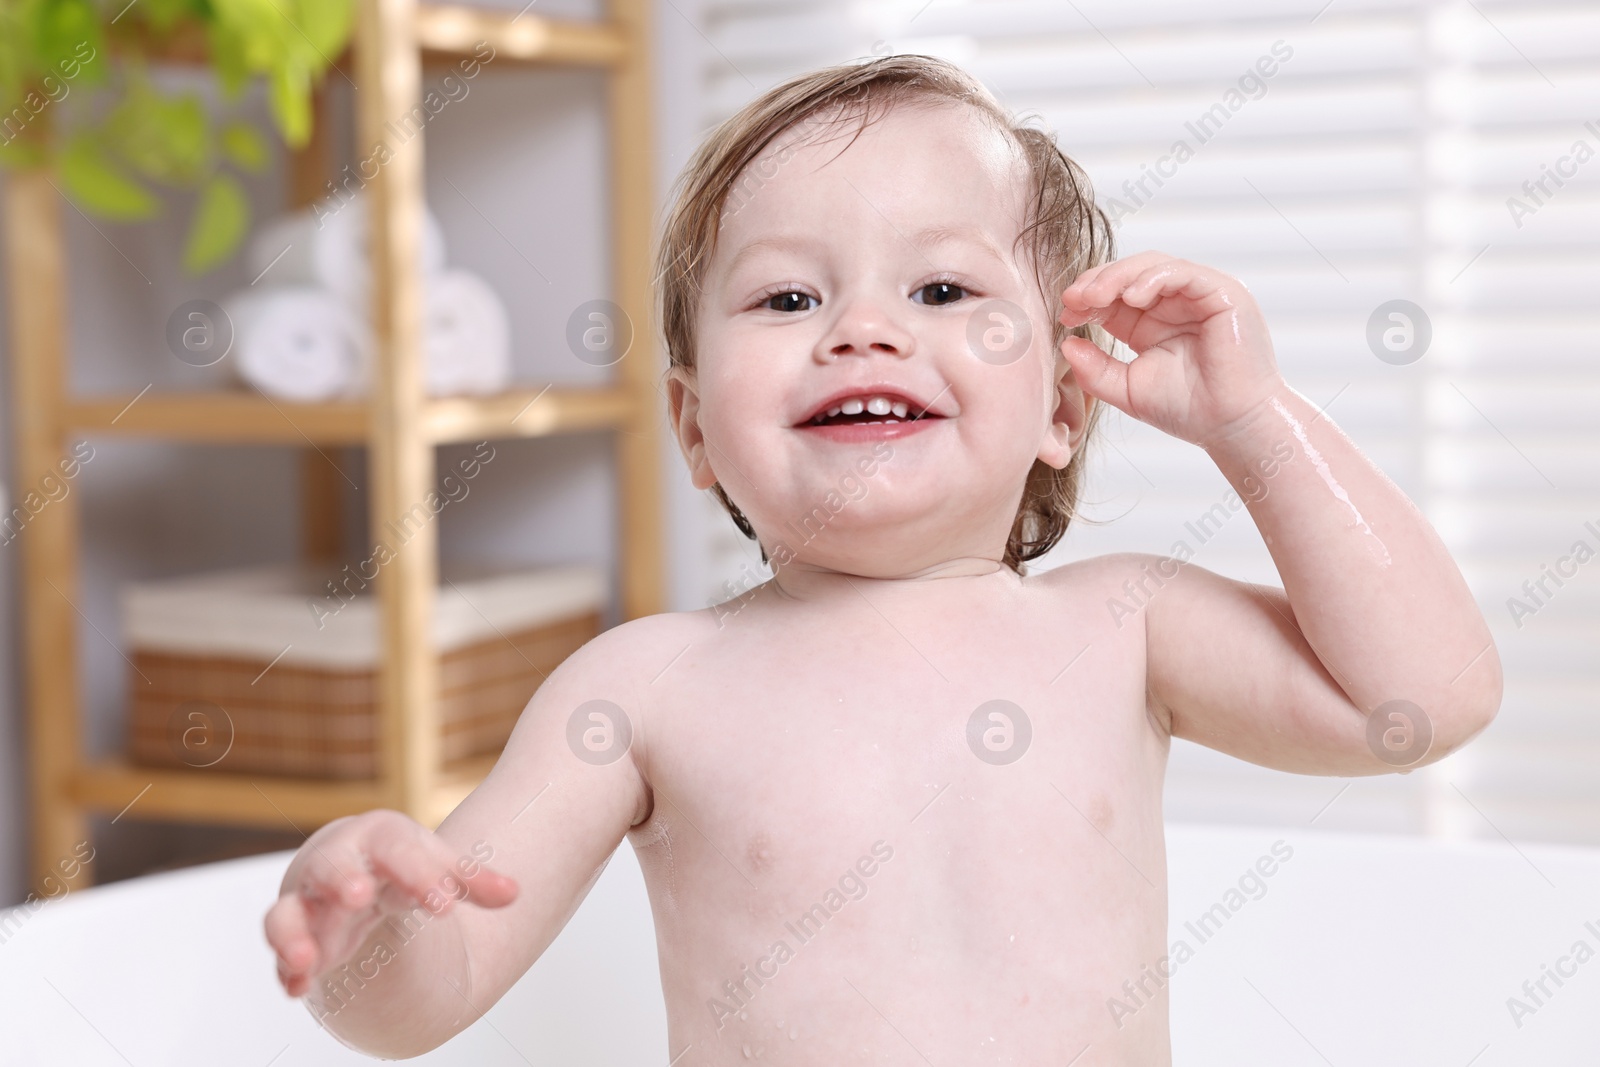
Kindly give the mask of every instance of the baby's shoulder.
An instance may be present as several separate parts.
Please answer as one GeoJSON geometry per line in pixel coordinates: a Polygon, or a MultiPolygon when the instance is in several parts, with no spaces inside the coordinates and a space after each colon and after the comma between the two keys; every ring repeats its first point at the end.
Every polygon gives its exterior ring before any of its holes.
{"type": "Polygon", "coordinates": [[[664,612],[627,620],[602,631],[568,656],[563,664],[572,674],[602,675],[644,686],[707,627],[699,612],[664,612]]]}
{"type": "Polygon", "coordinates": [[[1137,552],[1118,552],[1072,561],[1046,570],[1030,571],[1027,576],[1029,583],[1040,589],[1068,596],[1078,600],[1089,594],[1121,592],[1125,582],[1136,582],[1149,575],[1159,575],[1177,566],[1180,561],[1154,554],[1137,552]]]}
{"type": "Polygon", "coordinates": [[[1075,621],[1088,630],[1111,631],[1143,638],[1144,626],[1128,626],[1130,622],[1142,621],[1143,613],[1162,587],[1177,577],[1183,568],[1184,561],[1168,556],[1137,552],[1118,552],[1075,561],[1028,575],[1028,581],[1058,611],[1062,622],[1075,621]]]}

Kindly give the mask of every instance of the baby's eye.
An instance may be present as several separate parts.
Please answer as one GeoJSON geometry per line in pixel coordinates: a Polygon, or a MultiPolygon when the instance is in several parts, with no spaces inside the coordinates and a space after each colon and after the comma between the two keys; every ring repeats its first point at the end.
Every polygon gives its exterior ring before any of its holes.
{"type": "Polygon", "coordinates": [[[771,310],[785,312],[797,312],[811,310],[811,306],[806,306],[798,302],[811,301],[814,307],[815,299],[806,293],[795,291],[787,291],[770,295],[764,302],[764,306],[771,310]]]}
{"type": "Polygon", "coordinates": [[[925,295],[925,299],[918,302],[936,306],[955,302],[965,295],[965,291],[962,287],[951,282],[934,282],[923,286],[917,292],[925,295]]]}

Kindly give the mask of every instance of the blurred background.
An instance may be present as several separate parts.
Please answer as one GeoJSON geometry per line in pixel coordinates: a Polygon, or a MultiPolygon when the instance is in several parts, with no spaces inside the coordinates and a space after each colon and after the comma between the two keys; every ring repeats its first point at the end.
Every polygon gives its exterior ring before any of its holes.
{"type": "MultiPolygon", "coordinates": [[[[1506,699],[1496,724],[1462,753],[1411,774],[1345,780],[1283,775],[1177,740],[1166,791],[1169,819],[1501,840],[1600,843],[1600,655],[1600,438],[1596,287],[1600,274],[1600,4],[1494,0],[1224,0],[1211,4],[1075,2],[778,3],[765,0],[665,0],[647,5],[650,133],[637,147],[609,132],[604,71],[500,63],[470,78],[439,63],[423,68],[423,88],[449,101],[426,121],[425,195],[450,265],[490,286],[507,335],[497,388],[599,385],[613,372],[568,345],[575,316],[592,301],[612,299],[612,168],[647,175],[656,210],[703,133],[769,86],[818,65],[904,51],[945,56],[972,71],[1011,109],[1034,115],[1090,173],[1100,203],[1116,221],[1119,255],[1152,247],[1221,268],[1245,281],[1264,307],[1288,382],[1324,409],[1425,511],[1456,556],[1493,628],[1506,671],[1506,699]]],[[[168,342],[174,312],[196,300],[226,303],[265,276],[258,238],[296,195],[286,140],[298,112],[293,83],[269,71],[228,95],[222,68],[150,64],[152,92],[197,98],[205,115],[109,124],[110,103],[137,91],[115,73],[99,85],[62,69],[81,9],[109,28],[119,6],[0,4],[15,27],[41,7],[65,10],[40,54],[65,90],[1,119],[8,182],[37,161],[19,154],[39,129],[85,130],[89,147],[56,146],[66,262],[71,390],[88,397],[254,386],[227,363],[184,359],[168,342]],[[183,168],[183,131],[204,127],[217,146],[207,165],[183,168]],[[164,138],[174,159],[141,162],[139,147],[164,138]]],[[[72,435],[93,451],[66,480],[81,521],[75,610],[84,749],[94,757],[129,745],[128,588],[217,570],[294,562],[304,541],[303,448],[183,441],[108,433],[72,435]]],[[[595,567],[605,580],[601,625],[618,621],[618,485],[610,430],[495,440],[496,455],[437,519],[443,566],[595,567]]],[[[1276,585],[1272,563],[1246,511],[1195,534],[1229,487],[1200,451],[1110,412],[1094,448],[1086,517],[1042,566],[1122,549],[1166,553],[1184,541],[1202,567],[1276,585]]],[[[768,572],[712,497],[692,489],[657,412],[665,609],[692,610],[722,601],[768,572]]],[[[0,722],[0,905],[23,898],[33,820],[23,641],[31,620],[19,588],[30,523],[20,522],[0,546],[0,722]]],[[[298,846],[306,821],[142,819],[132,789],[127,810],[95,814],[91,825],[100,881],[237,853],[298,846]]],[[[9,515],[51,472],[19,466],[15,298],[29,251],[9,258],[0,326],[7,359],[0,438],[9,515]]],[[[358,159],[352,147],[357,72],[332,25],[313,106],[332,172],[358,159]]],[[[346,561],[364,556],[365,449],[331,444],[346,561]]],[[[579,0],[538,0],[538,18],[595,20],[605,12],[579,0]]],[[[440,472],[471,458],[471,444],[441,446],[440,472]]],[[[0,88],[20,94],[14,54],[0,88]]],[[[494,9],[512,18],[534,6],[510,1],[494,9]]]]}

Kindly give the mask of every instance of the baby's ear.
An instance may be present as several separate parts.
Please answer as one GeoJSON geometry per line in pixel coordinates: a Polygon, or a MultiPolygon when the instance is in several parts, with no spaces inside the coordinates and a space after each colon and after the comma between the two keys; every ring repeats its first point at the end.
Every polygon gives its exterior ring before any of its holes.
{"type": "Polygon", "coordinates": [[[693,486],[702,490],[711,488],[718,480],[709,462],[708,450],[698,422],[699,401],[694,373],[677,364],[668,370],[666,389],[672,430],[687,463],[693,486]]]}
{"type": "Polygon", "coordinates": [[[1086,393],[1077,382],[1070,366],[1058,350],[1056,354],[1053,384],[1056,403],[1038,458],[1057,469],[1065,468],[1081,446],[1092,408],[1097,401],[1086,393]]]}

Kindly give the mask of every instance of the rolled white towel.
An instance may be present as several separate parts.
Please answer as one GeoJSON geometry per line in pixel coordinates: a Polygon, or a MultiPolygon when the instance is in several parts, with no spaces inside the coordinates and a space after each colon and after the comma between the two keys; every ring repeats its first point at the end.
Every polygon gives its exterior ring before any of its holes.
{"type": "Polygon", "coordinates": [[[504,391],[511,377],[509,327],[507,311],[498,293],[479,275],[454,268],[424,280],[426,365],[425,388],[430,395],[487,394],[504,391]]]}
{"type": "MultiPolygon", "coordinates": [[[[322,285],[364,311],[370,288],[370,259],[367,244],[367,197],[360,193],[342,199],[330,197],[309,207],[275,217],[259,227],[249,243],[248,256],[250,274],[275,285],[322,285]]],[[[425,209],[421,241],[421,263],[424,280],[444,270],[446,256],[442,229],[436,217],[425,209]]]]}
{"type": "Polygon", "coordinates": [[[243,381],[266,394],[294,402],[309,402],[359,395],[364,383],[371,339],[365,320],[354,314],[340,298],[326,290],[308,286],[277,286],[242,289],[226,299],[223,305],[233,325],[234,370],[243,381]]]}
{"type": "MultiPolygon", "coordinates": [[[[511,380],[511,367],[508,313],[498,293],[478,274],[454,268],[424,279],[424,391],[428,396],[485,395],[503,391],[511,380]]],[[[371,362],[363,360],[359,366],[357,379],[349,385],[352,391],[364,395],[370,384],[371,362]]]]}

